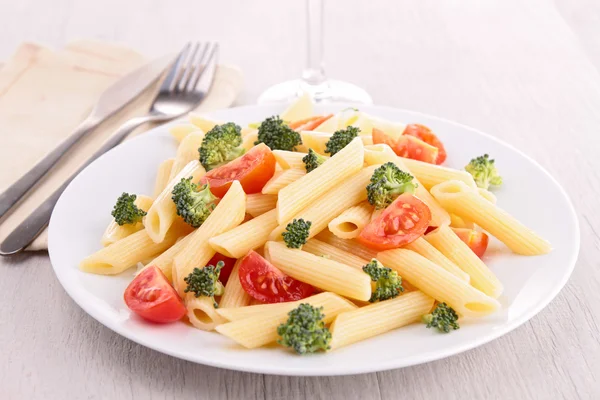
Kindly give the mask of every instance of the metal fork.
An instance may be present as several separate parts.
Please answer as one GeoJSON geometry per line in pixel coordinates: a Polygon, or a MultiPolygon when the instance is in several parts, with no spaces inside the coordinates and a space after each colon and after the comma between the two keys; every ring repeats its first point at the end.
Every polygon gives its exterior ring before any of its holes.
{"type": "Polygon", "coordinates": [[[141,125],[150,122],[164,122],[181,116],[197,107],[208,93],[213,81],[218,59],[218,44],[214,43],[188,43],[181,52],[165,77],[147,115],[133,118],[122,125],[106,142],[99,150],[95,153],[71,176],[6,238],[0,245],[0,255],[10,255],[20,252],[36,238],[48,224],[53,209],[62,193],[73,179],[86,167],[100,156],[120,143],[128,134],[141,125]]]}

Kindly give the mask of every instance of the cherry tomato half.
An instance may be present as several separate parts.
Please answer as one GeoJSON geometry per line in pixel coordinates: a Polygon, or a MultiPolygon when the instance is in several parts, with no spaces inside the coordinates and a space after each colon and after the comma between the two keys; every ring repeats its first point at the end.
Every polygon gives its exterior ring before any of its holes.
{"type": "Polygon", "coordinates": [[[431,213],[428,207],[420,199],[409,193],[404,193],[395,200],[378,217],[373,220],[365,227],[357,238],[359,242],[375,250],[385,250],[398,248],[412,242],[424,234],[431,220],[431,213]]]}
{"type": "Polygon", "coordinates": [[[427,143],[419,138],[412,135],[402,135],[396,139],[393,138],[380,129],[374,128],[372,134],[373,143],[377,144],[381,143],[389,145],[393,150],[399,156],[429,163],[436,164],[439,157],[439,149],[436,147],[427,143]]]}
{"type": "Polygon", "coordinates": [[[274,175],[276,162],[275,158],[268,146],[263,143],[255,146],[242,156],[220,167],[208,171],[204,177],[200,180],[201,184],[209,183],[211,191],[215,196],[222,198],[226,193],[233,181],[238,180],[242,186],[246,194],[259,193],[270,178],[274,175]]]}
{"type": "Polygon", "coordinates": [[[312,286],[288,276],[283,273],[269,262],[254,251],[250,251],[242,260],[239,269],[239,276],[242,287],[251,297],[265,303],[274,303],[296,301],[308,297],[313,294],[314,290],[312,286]]]}
{"type": "Polygon", "coordinates": [[[479,257],[483,257],[488,245],[489,239],[488,235],[486,233],[466,228],[451,228],[455,233],[464,243],[468,245],[471,250],[479,257]]]}
{"type": "Polygon", "coordinates": [[[224,265],[221,270],[219,276],[219,280],[224,286],[228,280],[234,266],[236,262],[236,258],[231,258],[217,252],[206,265],[211,265],[216,266],[219,261],[223,261],[224,265]]]}
{"type": "Polygon", "coordinates": [[[432,146],[436,147],[438,151],[437,159],[435,160],[435,164],[441,164],[447,159],[447,154],[443,144],[435,134],[427,127],[423,125],[419,124],[410,124],[406,126],[403,135],[413,136],[432,146]]]}
{"type": "Polygon", "coordinates": [[[161,270],[155,266],[151,266],[142,271],[128,286],[125,291],[124,296],[125,303],[134,313],[147,320],[159,323],[167,323],[176,321],[182,318],[186,313],[186,308],[182,301],[161,270]]]}

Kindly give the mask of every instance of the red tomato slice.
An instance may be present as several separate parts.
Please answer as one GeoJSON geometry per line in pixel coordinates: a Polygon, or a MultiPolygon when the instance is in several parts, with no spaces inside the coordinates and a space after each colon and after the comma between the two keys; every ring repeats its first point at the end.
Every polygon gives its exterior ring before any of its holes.
{"type": "Polygon", "coordinates": [[[373,220],[365,227],[357,238],[359,242],[375,250],[383,250],[394,249],[410,243],[417,239],[424,234],[431,220],[431,213],[428,207],[420,199],[409,193],[405,193],[401,195],[381,213],[381,215],[373,220]]]}
{"type": "Polygon", "coordinates": [[[284,274],[269,262],[254,251],[250,251],[242,260],[239,269],[239,276],[242,287],[251,297],[265,303],[274,303],[295,301],[311,296],[314,290],[312,286],[300,281],[294,279],[284,274]]]}
{"type": "Polygon", "coordinates": [[[377,128],[373,128],[372,133],[372,139],[374,144],[386,144],[392,148],[393,149],[395,148],[396,144],[397,141],[388,135],[383,131],[377,128]]]}
{"type": "Polygon", "coordinates": [[[182,301],[165,276],[159,268],[155,266],[151,266],[142,271],[128,286],[125,291],[124,296],[125,303],[134,313],[147,320],[159,323],[167,323],[176,321],[182,318],[186,313],[186,308],[182,301]]]}
{"type": "Polygon", "coordinates": [[[482,258],[488,246],[489,238],[486,233],[466,228],[451,228],[462,241],[469,246],[469,247],[478,257],[482,258]]]}
{"type": "Polygon", "coordinates": [[[217,252],[210,260],[207,265],[211,265],[216,266],[219,261],[223,261],[224,265],[220,272],[219,276],[219,280],[224,286],[228,280],[234,266],[237,260],[235,258],[231,258],[217,252]]]}
{"type": "Polygon", "coordinates": [[[268,146],[263,143],[255,146],[242,156],[222,166],[211,170],[200,180],[201,184],[209,183],[211,191],[215,196],[222,198],[226,193],[233,181],[238,180],[242,186],[246,194],[259,193],[270,178],[274,175],[276,162],[275,158],[268,146]]]}
{"type": "Polygon", "coordinates": [[[293,122],[289,124],[289,127],[295,130],[300,131],[307,130],[309,131],[314,130],[324,122],[333,116],[333,114],[322,116],[316,116],[293,122]]]}
{"type": "Polygon", "coordinates": [[[419,124],[408,124],[402,134],[405,135],[413,136],[438,149],[438,155],[435,164],[442,164],[446,160],[447,156],[443,143],[439,139],[429,128],[423,125],[419,124]]]}
{"type": "Polygon", "coordinates": [[[430,145],[416,137],[408,135],[401,135],[393,148],[394,152],[399,156],[408,158],[433,164],[436,164],[436,160],[438,159],[438,148],[430,145]]]}

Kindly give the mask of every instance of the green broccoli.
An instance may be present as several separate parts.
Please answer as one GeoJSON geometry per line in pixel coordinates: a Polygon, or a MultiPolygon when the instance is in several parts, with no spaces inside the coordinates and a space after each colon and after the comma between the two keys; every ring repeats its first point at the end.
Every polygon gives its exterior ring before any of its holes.
{"type": "Polygon", "coordinates": [[[326,144],[325,152],[333,156],[341,150],[346,146],[354,139],[359,135],[361,129],[349,125],[346,129],[339,130],[334,133],[326,144]]]}
{"type": "Polygon", "coordinates": [[[449,333],[451,329],[456,330],[460,328],[459,324],[457,322],[458,316],[454,309],[450,307],[445,303],[439,303],[436,307],[432,313],[424,315],[422,318],[423,323],[425,323],[427,328],[437,328],[439,332],[445,333],[449,333]]]}
{"type": "Polygon", "coordinates": [[[367,190],[369,203],[377,209],[385,208],[389,205],[401,194],[406,192],[413,193],[417,185],[413,183],[413,176],[401,170],[392,162],[387,162],[375,170],[371,178],[370,183],[366,188],[367,190]]]}
{"type": "Polygon", "coordinates": [[[184,289],[184,293],[193,292],[195,297],[205,296],[210,297],[213,301],[213,306],[218,309],[218,305],[214,299],[214,296],[219,296],[223,294],[224,290],[224,286],[219,280],[219,275],[221,270],[224,266],[224,261],[219,261],[216,266],[210,265],[206,266],[202,269],[198,268],[194,268],[192,272],[188,276],[184,278],[184,282],[187,283],[187,287],[184,289]]]}
{"type": "Polygon", "coordinates": [[[303,163],[304,162],[307,173],[312,171],[317,168],[327,160],[327,157],[321,155],[317,153],[311,148],[309,150],[307,155],[302,158],[303,163]]]}
{"type": "Polygon", "coordinates": [[[277,116],[272,116],[263,121],[258,128],[258,139],[254,144],[264,143],[272,150],[278,150],[295,151],[298,145],[303,144],[299,133],[292,129],[282,120],[277,116]]]}
{"type": "Polygon", "coordinates": [[[381,301],[397,297],[399,293],[404,291],[401,277],[395,271],[390,268],[384,267],[377,259],[373,259],[361,269],[368,274],[373,282],[376,282],[376,288],[373,292],[369,300],[370,302],[381,301]]]}
{"type": "Polygon", "coordinates": [[[199,149],[199,159],[204,168],[208,171],[224,164],[244,154],[245,150],[241,145],[242,141],[241,131],[241,127],[232,122],[215,126],[206,134],[199,149]]]}
{"type": "Polygon", "coordinates": [[[490,185],[498,186],[502,184],[502,178],[499,174],[495,166],[495,160],[489,158],[488,153],[471,160],[464,169],[472,175],[478,187],[485,189],[488,189],[490,185]]]}
{"type": "Polygon", "coordinates": [[[136,195],[134,194],[129,195],[129,194],[125,192],[118,198],[111,214],[114,218],[116,223],[121,226],[127,224],[134,224],[142,221],[142,219],[147,213],[135,205],[136,195]]]}
{"type": "Polygon", "coordinates": [[[204,185],[200,186],[192,182],[192,177],[184,178],[174,186],[172,193],[172,199],[176,206],[177,215],[181,216],[186,223],[196,228],[202,225],[202,224],[214,209],[216,205],[214,201],[218,198],[212,194],[208,183],[204,185]]]}
{"type": "Polygon", "coordinates": [[[322,312],[323,307],[316,308],[309,304],[303,303],[295,309],[288,313],[289,317],[286,323],[280,325],[277,330],[278,335],[282,338],[277,342],[284,346],[293,348],[299,354],[303,354],[316,352],[320,350],[327,350],[330,348],[331,334],[328,328],[326,328],[323,320],[325,316],[322,312]]]}
{"type": "Polygon", "coordinates": [[[299,219],[295,219],[286,226],[286,230],[282,234],[283,240],[288,248],[294,248],[299,249],[306,243],[309,236],[310,230],[312,223],[311,221],[306,221],[301,218],[299,219]]]}

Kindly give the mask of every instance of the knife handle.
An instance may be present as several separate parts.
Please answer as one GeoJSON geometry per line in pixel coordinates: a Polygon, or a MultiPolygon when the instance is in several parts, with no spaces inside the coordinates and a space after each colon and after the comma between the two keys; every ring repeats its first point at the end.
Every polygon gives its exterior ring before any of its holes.
{"type": "Polygon", "coordinates": [[[98,150],[72,175],[57,189],[30,215],[8,235],[0,245],[0,255],[4,256],[14,254],[19,252],[32,242],[44,229],[48,225],[53,209],[61,195],[73,179],[84,169],[95,160],[108,151],[117,145],[131,132],[141,125],[147,122],[164,120],[164,117],[155,115],[150,115],[146,116],[133,118],[124,124],[104,143],[102,147],[98,150]]]}
{"type": "Polygon", "coordinates": [[[61,157],[77,142],[97,126],[100,121],[90,114],[64,141],[41,160],[30,170],[4,191],[0,196],[0,218],[9,210],[45,175],[52,166],[56,164],[61,157]]]}

